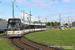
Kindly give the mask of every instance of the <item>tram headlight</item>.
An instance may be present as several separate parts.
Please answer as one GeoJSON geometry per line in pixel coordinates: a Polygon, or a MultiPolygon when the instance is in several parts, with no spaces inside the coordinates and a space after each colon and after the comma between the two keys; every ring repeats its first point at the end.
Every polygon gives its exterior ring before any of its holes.
{"type": "Polygon", "coordinates": [[[18,31],[17,33],[19,33],[18,31]]]}
{"type": "Polygon", "coordinates": [[[10,33],[9,31],[8,33],[10,33]]]}

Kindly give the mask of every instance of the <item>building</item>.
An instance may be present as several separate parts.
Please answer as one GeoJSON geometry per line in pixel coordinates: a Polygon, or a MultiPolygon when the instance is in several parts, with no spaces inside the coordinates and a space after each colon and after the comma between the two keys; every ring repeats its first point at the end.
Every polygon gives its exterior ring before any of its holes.
{"type": "Polygon", "coordinates": [[[7,29],[7,24],[8,22],[4,20],[0,20],[0,29],[8,30],[7,29]]]}

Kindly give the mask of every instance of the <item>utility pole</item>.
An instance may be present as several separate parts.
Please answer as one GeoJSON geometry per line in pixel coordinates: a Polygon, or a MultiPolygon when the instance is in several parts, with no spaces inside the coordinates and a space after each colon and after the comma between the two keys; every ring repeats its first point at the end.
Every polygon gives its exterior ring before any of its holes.
{"type": "Polygon", "coordinates": [[[46,20],[46,24],[47,22],[47,18],[45,18],[46,20]]]}
{"type": "Polygon", "coordinates": [[[24,9],[23,12],[23,21],[25,19],[24,16],[24,9]]]}
{"type": "Polygon", "coordinates": [[[55,19],[54,21],[54,30],[55,28],[55,19]]]}
{"type": "Polygon", "coordinates": [[[14,1],[12,1],[12,17],[14,17],[14,1]]]}
{"type": "Polygon", "coordinates": [[[71,28],[72,26],[72,17],[71,19],[71,28]]]}
{"type": "Polygon", "coordinates": [[[30,23],[31,21],[31,10],[30,12],[30,23]]]}
{"type": "Polygon", "coordinates": [[[64,30],[65,28],[65,20],[64,22],[64,30]]]}
{"type": "Polygon", "coordinates": [[[61,31],[61,14],[59,14],[59,18],[60,26],[59,27],[61,31]]]}
{"type": "Polygon", "coordinates": [[[50,21],[51,24],[51,28],[52,26],[52,21],[50,19],[51,23],[50,21]]]}
{"type": "Polygon", "coordinates": [[[38,15],[38,21],[39,23],[39,18],[40,18],[38,15]]]}
{"type": "MultiPolygon", "coordinates": [[[[46,20],[46,24],[47,22],[47,18],[45,18],[46,20]]],[[[47,24],[46,26],[46,31],[47,29],[47,24]]]]}
{"type": "Polygon", "coordinates": [[[68,27],[70,30],[69,20],[69,16],[68,19],[68,27]]]}

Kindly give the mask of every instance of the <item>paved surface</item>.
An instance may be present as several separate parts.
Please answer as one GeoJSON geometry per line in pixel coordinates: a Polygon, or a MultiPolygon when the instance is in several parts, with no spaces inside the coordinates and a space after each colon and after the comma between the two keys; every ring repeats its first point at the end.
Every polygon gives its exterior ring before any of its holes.
{"type": "Polygon", "coordinates": [[[7,36],[2,36],[1,38],[0,36],[0,40],[8,38],[7,36]]]}

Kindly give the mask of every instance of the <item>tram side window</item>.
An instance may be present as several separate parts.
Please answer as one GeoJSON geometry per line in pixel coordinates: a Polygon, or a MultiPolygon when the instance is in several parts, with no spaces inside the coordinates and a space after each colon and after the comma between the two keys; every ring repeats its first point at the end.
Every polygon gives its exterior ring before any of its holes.
{"type": "Polygon", "coordinates": [[[29,24],[26,28],[27,29],[29,29],[30,28],[29,24]]]}
{"type": "Polygon", "coordinates": [[[25,29],[24,28],[24,24],[22,22],[21,24],[21,30],[25,29]]]}
{"type": "Polygon", "coordinates": [[[27,26],[29,25],[25,24],[24,25],[24,29],[27,29],[27,26]]]}
{"type": "Polygon", "coordinates": [[[42,26],[42,28],[46,28],[46,26],[42,26]]]}
{"type": "Polygon", "coordinates": [[[34,25],[30,25],[30,29],[34,29],[34,25]]]}
{"type": "Polygon", "coordinates": [[[37,28],[36,24],[34,27],[37,28]]]}
{"type": "Polygon", "coordinates": [[[32,25],[24,24],[24,29],[34,29],[34,25],[32,25]]]}
{"type": "Polygon", "coordinates": [[[25,24],[24,25],[24,29],[29,29],[29,25],[25,24]]]}
{"type": "Polygon", "coordinates": [[[35,25],[35,28],[41,28],[41,25],[35,25]]]}
{"type": "Polygon", "coordinates": [[[38,28],[41,28],[40,24],[39,26],[38,24],[38,28]]]}
{"type": "Polygon", "coordinates": [[[22,24],[21,29],[21,30],[26,29],[30,29],[30,26],[27,24],[22,24]]]}

